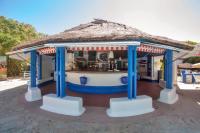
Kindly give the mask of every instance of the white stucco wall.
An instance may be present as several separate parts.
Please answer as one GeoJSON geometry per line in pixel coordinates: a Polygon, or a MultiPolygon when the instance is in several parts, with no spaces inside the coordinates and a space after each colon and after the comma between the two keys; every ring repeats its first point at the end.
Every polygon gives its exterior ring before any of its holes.
{"type": "Polygon", "coordinates": [[[152,80],[157,80],[158,78],[158,72],[161,68],[162,63],[159,61],[163,59],[163,56],[154,56],[156,57],[152,57],[152,80]]]}
{"type": "Polygon", "coordinates": [[[176,60],[172,63],[174,63],[173,66],[173,83],[176,84],[177,84],[178,72],[178,65],[182,63],[182,60],[176,60]]]}
{"type": "Polygon", "coordinates": [[[178,65],[182,63],[183,62],[182,57],[184,54],[183,52],[173,52],[173,84],[177,84],[177,80],[178,76],[177,77],[178,73],[178,65]]]}
{"type": "Polygon", "coordinates": [[[121,82],[120,78],[124,76],[127,76],[127,73],[120,72],[116,73],[112,73],[106,72],[102,73],[96,72],[97,73],[93,72],[68,72],[66,73],[67,77],[66,80],[69,82],[76,84],[80,84],[80,77],[84,76],[88,78],[88,80],[87,85],[90,86],[113,86],[124,85],[121,82]]]}

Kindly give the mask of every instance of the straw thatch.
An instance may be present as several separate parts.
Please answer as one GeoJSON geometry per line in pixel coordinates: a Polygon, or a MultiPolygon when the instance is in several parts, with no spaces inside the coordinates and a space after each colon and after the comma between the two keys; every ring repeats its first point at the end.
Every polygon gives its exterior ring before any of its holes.
{"type": "Polygon", "coordinates": [[[195,63],[197,64],[193,64],[192,67],[193,68],[195,68],[200,69],[200,63],[195,63]]]}
{"type": "Polygon", "coordinates": [[[91,22],[86,24],[82,24],[78,26],[57,34],[49,36],[39,39],[27,42],[16,47],[12,50],[17,50],[29,47],[36,46],[48,43],[53,43],[74,42],[80,42],[99,41],[140,41],[145,42],[156,43],[175,47],[190,50],[194,47],[184,42],[174,40],[164,37],[158,36],[154,36],[141,31],[135,28],[130,27],[122,24],[111,22],[105,20],[95,19],[95,20],[91,22]]]}
{"type": "Polygon", "coordinates": [[[180,69],[192,69],[193,68],[191,63],[181,63],[183,64],[179,64],[178,67],[180,69]]]}
{"type": "Polygon", "coordinates": [[[179,64],[178,67],[180,69],[200,69],[200,63],[193,64],[189,63],[181,63],[183,64],[179,64]]]}

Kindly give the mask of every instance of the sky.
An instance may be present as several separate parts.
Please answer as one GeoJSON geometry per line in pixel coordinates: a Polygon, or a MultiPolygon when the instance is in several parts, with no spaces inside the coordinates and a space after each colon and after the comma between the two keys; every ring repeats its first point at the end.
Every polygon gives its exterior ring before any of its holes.
{"type": "Polygon", "coordinates": [[[150,34],[163,36],[182,41],[188,40],[200,42],[200,0],[0,0],[0,16],[6,16],[4,17],[15,19],[21,22],[27,23],[33,25],[39,33],[40,32],[45,33],[50,35],[58,33],[77,25],[89,22],[96,18],[103,19],[120,23],[139,29],[150,34]]]}

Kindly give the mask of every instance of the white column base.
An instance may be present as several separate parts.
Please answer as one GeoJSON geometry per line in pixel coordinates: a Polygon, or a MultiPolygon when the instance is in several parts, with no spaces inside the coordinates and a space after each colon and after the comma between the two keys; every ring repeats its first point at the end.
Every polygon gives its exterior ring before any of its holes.
{"type": "Polygon", "coordinates": [[[25,94],[25,97],[26,101],[30,102],[40,100],[41,98],[41,90],[38,88],[37,87],[33,88],[31,88],[28,84],[28,90],[25,94]]]}
{"type": "Polygon", "coordinates": [[[163,89],[160,93],[160,99],[159,97],[158,101],[169,104],[173,104],[178,101],[178,94],[176,93],[176,89],[175,88],[171,89],[165,89],[167,88],[163,89]]]}
{"type": "Polygon", "coordinates": [[[43,104],[40,108],[44,110],[49,111],[55,113],[66,115],[77,116],[79,116],[84,113],[85,109],[83,106],[82,98],[78,97],[67,96],[63,98],[60,98],[55,95],[57,94],[48,94],[44,96],[43,97],[43,104]]]}
{"type": "Polygon", "coordinates": [[[144,95],[140,95],[142,96],[137,96],[136,99],[133,99],[131,100],[126,97],[116,98],[111,98],[110,101],[110,107],[111,108],[107,109],[107,115],[111,117],[125,117],[139,115],[151,112],[155,111],[154,110],[154,108],[152,106],[152,98],[148,96],[144,95]]]}

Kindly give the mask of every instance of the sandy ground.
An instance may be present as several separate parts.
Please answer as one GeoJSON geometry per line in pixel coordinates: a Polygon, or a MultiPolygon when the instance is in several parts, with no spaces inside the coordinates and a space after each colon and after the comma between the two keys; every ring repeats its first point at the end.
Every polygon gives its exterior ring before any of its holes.
{"type": "Polygon", "coordinates": [[[155,101],[154,100],[154,105],[155,111],[151,113],[138,116],[123,118],[109,118],[106,114],[106,108],[100,107],[86,107],[87,111],[83,115],[79,117],[75,117],[60,115],[44,111],[39,108],[42,103],[40,101],[29,103],[24,100],[24,94],[26,90],[26,86],[17,87],[17,88],[0,91],[0,133],[30,133],[28,132],[37,133],[59,133],[63,132],[70,133],[74,133],[78,132],[83,133],[125,133],[129,132],[142,133],[200,133],[200,90],[178,90],[179,97],[179,101],[173,105],[169,105],[155,101]]]}
{"type": "Polygon", "coordinates": [[[0,81],[0,91],[11,89],[13,88],[27,84],[27,80],[19,79],[8,79],[10,80],[0,81]]]}

